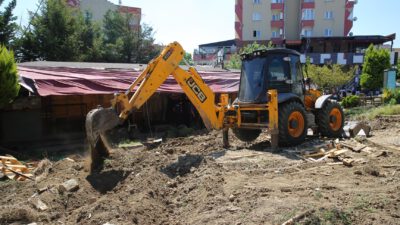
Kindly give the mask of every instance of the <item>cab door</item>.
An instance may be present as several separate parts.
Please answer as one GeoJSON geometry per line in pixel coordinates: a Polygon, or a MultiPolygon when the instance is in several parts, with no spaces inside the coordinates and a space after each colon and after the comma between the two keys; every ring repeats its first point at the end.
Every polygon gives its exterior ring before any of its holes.
{"type": "Polygon", "coordinates": [[[303,76],[301,67],[300,58],[298,55],[289,55],[289,61],[291,78],[292,86],[292,93],[293,93],[297,95],[303,100],[304,98],[304,87],[303,76]]]}

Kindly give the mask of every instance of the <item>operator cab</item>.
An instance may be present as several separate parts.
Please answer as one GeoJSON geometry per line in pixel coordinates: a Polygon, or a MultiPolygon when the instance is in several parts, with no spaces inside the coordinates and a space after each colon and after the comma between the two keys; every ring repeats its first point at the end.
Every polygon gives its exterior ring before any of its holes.
{"type": "Polygon", "coordinates": [[[277,89],[279,94],[290,93],[297,95],[301,99],[303,99],[304,87],[302,71],[301,70],[300,55],[297,51],[281,48],[275,48],[277,49],[261,50],[255,51],[251,53],[241,55],[242,63],[241,77],[238,98],[239,103],[267,103],[267,90],[272,89],[277,89]]]}

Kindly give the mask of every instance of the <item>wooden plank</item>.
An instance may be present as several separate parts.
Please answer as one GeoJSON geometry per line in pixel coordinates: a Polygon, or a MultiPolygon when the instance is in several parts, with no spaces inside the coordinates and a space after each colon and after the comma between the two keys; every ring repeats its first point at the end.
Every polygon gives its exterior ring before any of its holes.
{"type": "Polygon", "coordinates": [[[3,160],[17,160],[18,161],[15,157],[9,156],[0,156],[0,159],[3,160]]]}
{"type": "Polygon", "coordinates": [[[34,175],[30,174],[26,174],[28,175],[19,172],[10,168],[7,167],[6,169],[12,172],[13,173],[14,173],[19,176],[23,176],[22,177],[32,180],[33,181],[35,180],[31,177],[34,175]]]}
{"type": "Polygon", "coordinates": [[[341,149],[343,150],[338,150],[331,152],[330,153],[330,158],[335,158],[340,155],[348,151],[347,149],[341,149]]]}

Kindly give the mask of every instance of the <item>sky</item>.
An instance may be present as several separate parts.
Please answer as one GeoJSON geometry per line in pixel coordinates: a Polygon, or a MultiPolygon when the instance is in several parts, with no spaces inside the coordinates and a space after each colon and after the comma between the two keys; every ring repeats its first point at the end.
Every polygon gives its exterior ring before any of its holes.
{"type": "MultiPolygon", "coordinates": [[[[187,52],[191,52],[201,44],[226,40],[235,38],[234,25],[235,16],[234,9],[235,0],[129,0],[122,0],[123,5],[138,7],[142,8],[142,22],[147,24],[154,28],[156,43],[165,44],[175,41],[180,42],[187,52]]],[[[400,0],[358,0],[353,13],[358,19],[354,23],[351,31],[355,35],[388,35],[393,33],[397,33],[397,39],[394,43],[394,47],[400,48],[400,0]]],[[[36,10],[39,0],[17,0],[17,6],[14,12],[18,18],[18,22],[25,26],[28,22],[28,10],[32,11],[36,10]]],[[[5,0],[1,7],[2,10],[11,0],[5,0]]],[[[118,0],[108,0],[114,3],[118,5],[118,0]]]]}

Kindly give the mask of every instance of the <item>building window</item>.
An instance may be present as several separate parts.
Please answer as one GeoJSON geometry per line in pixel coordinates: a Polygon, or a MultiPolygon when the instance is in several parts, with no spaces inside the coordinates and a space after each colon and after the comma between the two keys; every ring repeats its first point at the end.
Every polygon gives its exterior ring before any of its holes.
{"type": "Polygon", "coordinates": [[[275,21],[281,20],[280,19],[280,14],[273,14],[272,16],[272,20],[275,21]]]}
{"type": "Polygon", "coordinates": [[[272,32],[272,38],[279,38],[279,31],[275,30],[273,31],[272,32]]]}
{"type": "Polygon", "coordinates": [[[332,20],[333,18],[333,11],[325,11],[324,18],[327,20],[332,20]]]}
{"type": "Polygon", "coordinates": [[[261,14],[257,12],[254,12],[252,17],[253,21],[260,21],[261,19],[261,14]]]}
{"type": "Polygon", "coordinates": [[[261,4],[261,0],[253,0],[253,4],[261,4]]]}
{"type": "Polygon", "coordinates": [[[324,30],[324,36],[332,36],[333,33],[331,29],[327,28],[324,30]]]}
{"type": "Polygon", "coordinates": [[[314,10],[312,9],[303,9],[302,18],[302,20],[314,20],[314,10]]]}
{"type": "Polygon", "coordinates": [[[283,0],[272,0],[272,3],[283,3],[285,1],[283,0]]]}
{"type": "Polygon", "coordinates": [[[253,37],[256,38],[261,38],[261,31],[259,30],[254,30],[253,33],[253,37]]]}
{"type": "Polygon", "coordinates": [[[302,36],[307,37],[312,37],[313,31],[313,30],[309,28],[307,29],[303,29],[302,32],[302,36]]]}

